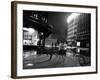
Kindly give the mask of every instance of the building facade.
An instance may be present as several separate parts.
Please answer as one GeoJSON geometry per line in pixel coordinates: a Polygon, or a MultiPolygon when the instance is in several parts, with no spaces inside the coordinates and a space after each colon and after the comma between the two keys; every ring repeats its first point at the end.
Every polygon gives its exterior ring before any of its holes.
{"type": "MultiPolygon", "coordinates": [[[[90,36],[91,32],[91,18],[90,20],[91,16],[90,14],[82,13],[75,13],[78,15],[74,16],[72,17],[74,18],[70,18],[72,19],[68,22],[68,26],[67,29],[68,27],[67,32],[67,40],[69,43],[70,44],[73,46],[75,46],[75,43],[77,47],[77,43],[81,43],[80,44],[79,46],[83,48],[89,48],[90,46],[91,34],[90,36]]],[[[71,15],[73,15],[72,13],[71,15]]]]}
{"type": "Polygon", "coordinates": [[[44,44],[43,37],[44,37],[43,30],[43,29],[45,25],[44,23],[47,23],[47,15],[45,13],[36,11],[23,11],[23,39],[24,45],[40,45],[40,46],[44,44]],[[30,30],[31,27],[31,32],[30,30]]]}

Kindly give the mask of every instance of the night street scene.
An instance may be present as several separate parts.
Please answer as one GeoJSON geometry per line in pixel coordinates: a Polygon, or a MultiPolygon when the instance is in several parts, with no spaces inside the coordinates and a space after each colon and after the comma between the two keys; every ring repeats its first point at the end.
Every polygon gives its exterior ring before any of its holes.
{"type": "Polygon", "coordinates": [[[67,12],[61,12],[43,11],[24,10],[23,11],[23,69],[34,69],[49,68],[53,68],[72,67],[78,67],[91,66],[91,14],[87,13],[83,13],[67,12]]]}

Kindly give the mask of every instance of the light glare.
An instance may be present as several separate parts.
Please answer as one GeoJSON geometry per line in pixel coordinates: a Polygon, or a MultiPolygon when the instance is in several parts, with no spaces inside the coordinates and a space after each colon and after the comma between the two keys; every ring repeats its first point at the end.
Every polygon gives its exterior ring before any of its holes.
{"type": "Polygon", "coordinates": [[[23,30],[25,30],[31,33],[35,32],[35,30],[31,28],[23,28],[23,30]]]}
{"type": "Polygon", "coordinates": [[[80,15],[79,13],[72,13],[67,19],[67,21],[68,23],[76,17],[80,15]]]}

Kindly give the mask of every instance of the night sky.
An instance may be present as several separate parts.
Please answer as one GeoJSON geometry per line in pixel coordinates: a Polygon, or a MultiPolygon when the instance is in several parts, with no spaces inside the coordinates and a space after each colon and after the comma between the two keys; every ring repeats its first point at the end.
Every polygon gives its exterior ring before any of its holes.
{"type": "Polygon", "coordinates": [[[53,35],[54,33],[53,38],[55,38],[56,36],[57,39],[61,41],[61,40],[65,40],[66,39],[66,35],[67,31],[66,33],[67,29],[67,17],[68,17],[70,13],[66,13],[56,12],[49,12],[48,15],[48,23],[53,25],[54,29],[53,27],[53,35]]]}

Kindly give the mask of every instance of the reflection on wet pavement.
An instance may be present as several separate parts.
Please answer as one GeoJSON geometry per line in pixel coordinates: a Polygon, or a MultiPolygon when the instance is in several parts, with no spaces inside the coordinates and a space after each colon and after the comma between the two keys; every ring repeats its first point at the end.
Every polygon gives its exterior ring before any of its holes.
{"type": "MultiPolygon", "coordinates": [[[[54,54],[50,55],[52,54],[37,54],[37,52],[35,51],[24,51],[23,60],[23,69],[29,69],[44,68],[49,68],[64,67],[72,67],[81,66],[80,61],[82,64],[83,58],[82,60],[81,57],[79,62],[79,57],[78,56],[74,56],[74,54],[69,52],[66,52],[66,55],[54,54]]],[[[88,60],[90,59],[88,58],[87,58],[88,60]]],[[[88,65],[90,65],[89,63],[88,65]]]]}

